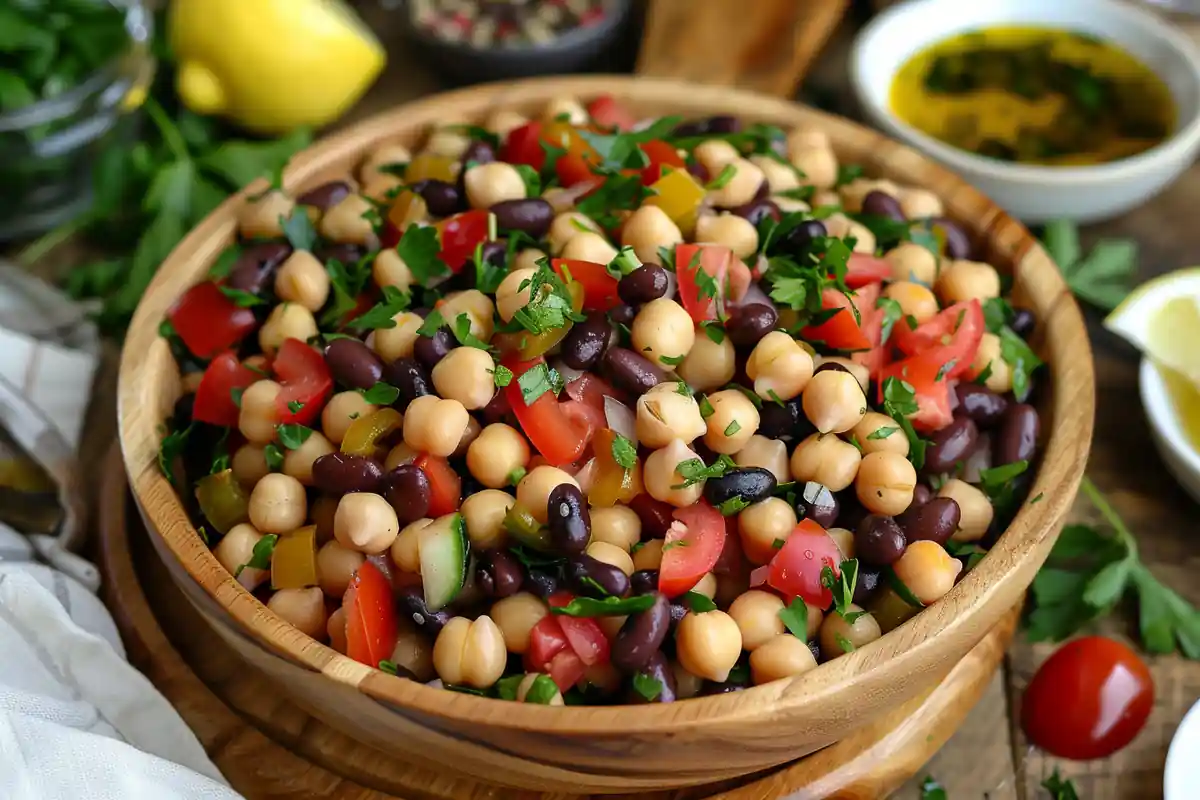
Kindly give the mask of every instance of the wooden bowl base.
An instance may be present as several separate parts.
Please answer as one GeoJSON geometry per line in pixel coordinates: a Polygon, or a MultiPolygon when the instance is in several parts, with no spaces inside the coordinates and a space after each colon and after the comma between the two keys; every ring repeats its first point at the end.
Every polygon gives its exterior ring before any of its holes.
{"type": "MultiPolygon", "coordinates": [[[[234,788],[251,800],[294,800],[312,798],[335,800],[445,799],[534,800],[538,793],[484,784],[430,769],[414,751],[412,764],[390,759],[312,717],[274,687],[263,675],[246,664],[210,629],[171,580],[151,544],[130,497],[122,464],[116,454],[106,462],[99,528],[98,557],[104,576],[104,597],[116,621],[131,660],[173,704],[234,788]]],[[[890,711],[845,739],[796,762],[740,779],[675,791],[607,797],[643,800],[746,800],[786,796],[799,800],[881,798],[912,777],[955,731],[986,688],[1012,637],[1018,614],[1014,608],[932,691],[890,711]]],[[[555,794],[554,800],[585,800],[586,795],[555,794]]]]}

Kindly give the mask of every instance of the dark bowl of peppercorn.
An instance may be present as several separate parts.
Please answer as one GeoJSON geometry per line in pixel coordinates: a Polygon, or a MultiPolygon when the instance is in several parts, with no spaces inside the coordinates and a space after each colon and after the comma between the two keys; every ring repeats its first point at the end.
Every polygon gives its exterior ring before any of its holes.
{"type": "Polygon", "coordinates": [[[619,40],[631,16],[631,0],[408,0],[404,12],[408,36],[436,68],[458,84],[582,71],[619,40]]]}

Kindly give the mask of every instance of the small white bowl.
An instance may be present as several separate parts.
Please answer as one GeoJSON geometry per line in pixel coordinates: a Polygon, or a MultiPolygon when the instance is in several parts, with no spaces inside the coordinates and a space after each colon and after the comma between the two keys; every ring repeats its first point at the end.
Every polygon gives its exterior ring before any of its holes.
{"type": "Polygon", "coordinates": [[[1159,368],[1150,359],[1142,359],[1139,372],[1139,385],[1141,398],[1155,444],[1165,464],[1180,485],[1200,503],[1200,453],[1190,446],[1181,421],[1176,412],[1159,368]]]}
{"type": "Polygon", "coordinates": [[[953,169],[1013,215],[1029,223],[1067,217],[1084,222],[1115,216],[1143,203],[1161,191],[1190,165],[1200,147],[1200,53],[1191,41],[1151,13],[1115,0],[912,0],[893,7],[874,18],[857,37],[851,59],[851,81],[860,104],[872,124],[919,149],[953,169]],[[1114,162],[1084,167],[1053,167],[1010,164],[977,156],[943,143],[900,120],[890,109],[889,97],[893,76],[913,55],[956,34],[1000,25],[1026,25],[1065,29],[1087,33],[1116,44],[1146,64],[1167,84],[1177,108],[1176,132],[1164,142],[1140,154],[1114,162]]]}
{"type": "Polygon", "coordinates": [[[1200,752],[1200,702],[1196,702],[1182,720],[1173,737],[1169,747],[1164,770],[1164,800],[1192,800],[1200,796],[1200,761],[1197,757],[1200,752]]]}

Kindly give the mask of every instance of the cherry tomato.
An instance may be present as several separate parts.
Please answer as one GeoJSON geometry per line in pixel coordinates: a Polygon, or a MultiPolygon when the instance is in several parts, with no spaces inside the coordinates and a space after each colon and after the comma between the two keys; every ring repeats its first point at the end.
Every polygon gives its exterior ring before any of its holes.
{"type": "Polygon", "coordinates": [[[216,356],[205,370],[195,395],[193,419],[210,424],[231,427],[237,427],[240,410],[233,400],[232,390],[245,388],[260,379],[260,375],[242,364],[231,350],[216,356]]]}
{"type": "Polygon", "coordinates": [[[225,350],[230,349],[255,328],[257,324],[252,309],[240,307],[222,292],[219,286],[211,281],[206,281],[192,287],[179,298],[166,315],[174,329],[190,352],[199,358],[208,359],[225,350]]]}
{"type": "Polygon", "coordinates": [[[891,277],[891,265],[885,259],[863,253],[854,252],[850,255],[845,281],[850,288],[856,288],[872,283],[877,283],[891,277]]]}
{"type": "Polygon", "coordinates": [[[704,575],[712,571],[725,548],[726,536],[726,519],[704,499],[695,504],[674,510],[673,515],[675,522],[671,525],[666,534],[659,574],[658,590],[668,597],[678,596],[692,589],[704,575]]]}
{"type": "Polygon", "coordinates": [[[682,244],[675,247],[675,262],[679,297],[684,308],[696,322],[717,319],[727,300],[736,302],[744,296],[752,279],[750,269],[725,246],[708,244],[682,244]],[[701,272],[706,273],[711,282],[701,276],[701,272]]]}
{"type": "Polygon", "coordinates": [[[773,588],[790,597],[799,596],[807,603],[823,609],[828,608],[833,601],[832,592],[822,581],[822,573],[827,566],[836,578],[840,574],[839,565],[842,559],[841,553],[836,543],[820,525],[808,519],[799,522],[782,547],[771,560],[768,566],[767,583],[773,588]]]}
{"type": "Polygon", "coordinates": [[[273,369],[282,386],[276,401],[280,422],[307,425],[316,420],[332,391],[333,381],[324,358],[310,346],[296,339],[287,339],[280,348],[273,363],[273,369]]]}
{"type": "Polygon", "coordinates": [[[382,660],[390,659],[397,639],[397,625],[391,587],[388,580],[372,562],[366,560],[357,570],[348,587],[343,600],[343,607],[346,619],[347,654],[350,658],[376,668],[382,660]]]}
{"type": "Polygon", "coordinates": [[[1076,760],[1087,760],[1107,757],[1128,745],[1144,726],[1154,704],[1154,684],[1146,664],[1127,645],[1105,637],[1088,636],[1065,643],[1041,665],[1025,690],[1021,706],[1021,722],[1023,730],[1032,743],[1056,756],[1076,760]]]}
{"type": "Polygon", "coordinates": [[[430,490],[430,501],[427,516],[435,518],[457,511],[461,505],[462,495],[462,480],[445,458],[424,454],[414,460],[413,465],[424,472],[429,482],[430,490]]]}
{"type": "Polygon", "coordinates": [[[573,259],[554,259],[551,263],[556,273],[565,280],[569,274],[573,282],[578,282],[584,289],[583,310],[610,310],[621,303],[617,291],[618,281],[609,273],[605,264],[573,259]]]}
{"type": "Polygon", "coordinates": [[[505,363],[513,373],[513,378],[505,390],[508,401],[523,431],[537,450],[550,464],[561,465],[575,461],[583,452],[588,442],[585,427],[578,424],[564,412],[552,391],[543,392],[532,404],[527,405],[522,395],[519,378],[529,370],[546,362],[540,357],[530,361],[513,361],[505,363]]]}
{"type": "Polygon", "coordinates": [[[602,95],[588,103],[586,107],[589,115],[594,123],[603,128],[627,131],[631,129],[637,121],[636,117],[610,95],[602,95]]]}

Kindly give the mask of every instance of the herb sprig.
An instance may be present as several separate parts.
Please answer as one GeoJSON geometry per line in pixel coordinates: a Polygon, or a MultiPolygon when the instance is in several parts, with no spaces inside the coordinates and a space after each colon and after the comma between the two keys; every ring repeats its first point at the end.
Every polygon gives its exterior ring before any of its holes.
{"type": "Polygon", "coordinates": [[[1102,239],[1085,255],[1081,247],[1077,225],[1069,220],[1061,219],[1047,223],[1042,236],[1042,242],[1047,252],[1057,265],[1071,290],[1079,298],[1103,310],[1112,310],[1129,294],[1137,269],[1137,243],[1131,239],[1102,239]]]}

